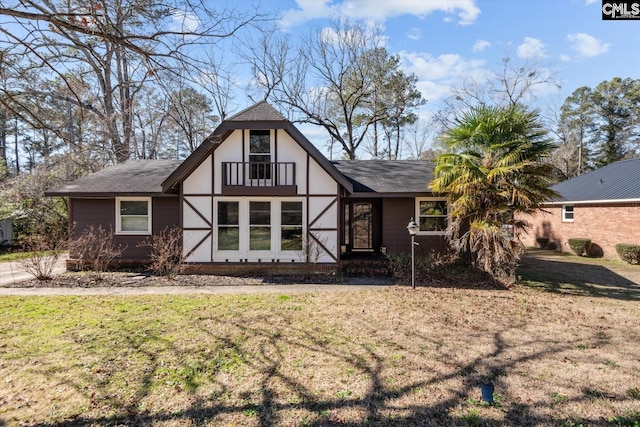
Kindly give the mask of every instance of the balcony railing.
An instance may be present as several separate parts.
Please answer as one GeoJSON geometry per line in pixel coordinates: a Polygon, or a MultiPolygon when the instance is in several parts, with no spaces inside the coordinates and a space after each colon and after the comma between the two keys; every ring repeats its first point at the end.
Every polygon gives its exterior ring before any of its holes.
{"type": "Polygon", "coordinates": [[[266,163],[250,162],[222,162],[222,178],[223,194],[236,195],[252,195],[256,194],[273,195],[295,195],[297,190],[295,177],[296,173],[295,163],[291,162],[270,162],[266,163]]]}

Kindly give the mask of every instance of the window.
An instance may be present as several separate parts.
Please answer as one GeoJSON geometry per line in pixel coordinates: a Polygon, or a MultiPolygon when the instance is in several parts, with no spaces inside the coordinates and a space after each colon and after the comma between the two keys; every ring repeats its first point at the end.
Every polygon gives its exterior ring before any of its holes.
{"type": "Polygon", "coordinates": [[[270,132],[269,130],[251,130],[249,140],[249,152],[250,174],[250,179],[266,180],[271,179],[271,155],[270,132]]]}
{"type": "Polygon", "coordinates": [[[221,201],[217,203],[218,210],[217,214],[218,224],[218,250],[230,250],[235,251],[239,250],[239,202],[229,202],[221,201]]]}
{"type": "Polygon", "coordinates": [[[249,250],[256,251],[262,250],[267,251],[271,249],[271,202],[261,202],[251,201],[249,205],[249,250]]]}
{"type": "Polygon", "coordinates": [[[573,222],[574,220],[574,206],[572,205],[563,205],[562,212],[562,221],[565,222],[573,222]]]}
{"type": "Polygon", "coordinates": [[[116,198],[116,226],[118,234],[151,234],[151,198],[116,198]]]}
{"type": "Polygon", "coordinates": [[[445,233],[447,226],[447,201],[444,199],[417,199],[417,203],[418,212],[416,216],[418,218],[419,230],[419,234],[431,234],[440,235],[445,233]]]}
{"type": "Polygon", "coordinates": [[[302,251],[303,223],[303,213],[302,202],[296,202],[281,202],[281,250],[286,251],[302,251]]]}
{"type": "Polygon", "coordinates": [[[217,241],[214,245],[214,258],[223,259],[258,261],[269,259],[298,259],[303,246],[304,224],[305,219],[304,200],[287,198],[260,198],[221,199],[215,201],[215,213],[217,221],[213,226],[217,241]]]}

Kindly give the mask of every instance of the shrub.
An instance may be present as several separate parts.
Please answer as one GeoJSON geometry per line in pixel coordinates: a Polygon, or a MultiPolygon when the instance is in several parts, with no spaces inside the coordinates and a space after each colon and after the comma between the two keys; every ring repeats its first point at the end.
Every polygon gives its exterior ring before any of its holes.
{"type": "Polygon", "coordinates": [[[45,227],[41,226],[38,233],[23,237],[22,241],[22,245],[25,250],[30,253],[30,256],[22,261],[23,266],[27,272],[39,280],[48,280],[52,279],[55,266],[63,255],[63,252],[67,245],[67,237],[66,230],[62,231],[56,229],[45,231],[45,227]]]}
{"type": "Polygon", "coordinates": [[[160,233],[149,238],[137,246],[149,246],[151,249],[150,255],[151,263],[149,267],[155,274],[163,276],[170,280],[182,272],[184,268],[185,258],[182,247],[182,231],[178,228],[167,228],[160,233]]]}
{"type": "MultiPolygon", "coordinates": [[[[464,264],[456,253],[446,253],[432,252],[428,254],[416,254],[415,261],[416,276],[420,281],[427,278],[435,279],[452,276],[460,272],[460,268],[465,269],[464,264]]],[[[412,263],[411,254],[403,253],[396,253],[392,254],[385,254],[390,263],[390,268],[394,277],[399,278],[405,278],[410,276],[412,272],[412,263]]]]}
{"type": "Polygon", "coordinates": [[[549,242],[549,239],[547,238],[538,237],[536,240],[537,245],[540,249],[544,249],[548,246],[549,242]]]}
{"type": "Polygon", "coordinates": [[[620,258],[630,264],[638,264],[640,261],[640,245],[628,244],[616,244],[616,251],[620,258]]]}
{"type": "Polygon", "coordinates": [[[72,241],[70,249],[71,256],[80,260],[82,270],[92,270],[96,279],[100,279],[103,273],[108,270],[110,264],[115,258],[120,257],[124,249],[120,246],[116,246],[113,239],[113,230],[107,231],[100,226],[96,229],[92,226],[88,226],[80,236],[72,241]]]}
{"type": "Polygon", "coordinates": [[[588,253],[591,247],[591,239],[581,238],[573,238],[568,240],[569,246],[574,253],[579,256],[584,256],[582,255],[588,253]]]}

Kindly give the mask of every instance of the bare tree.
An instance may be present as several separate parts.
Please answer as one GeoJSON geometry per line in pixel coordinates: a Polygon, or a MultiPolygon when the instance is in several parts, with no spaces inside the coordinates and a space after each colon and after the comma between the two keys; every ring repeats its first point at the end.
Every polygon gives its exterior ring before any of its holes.
{"type": "MultiPolygon", "coordinates": [[[[195,73],[207,60],[192,54],[195,47],[231,37],[258,16],[254,14],[241,13],[236,10],[211,10],[205,2],[182,0],[176,2],[161,0],[151,3],[142,1],[108,0],[81,2],[58,0],[16,0],[15,4],[2,4],[0,15],[5,21],[0,29],[0,50],[5,56],[20,57],[19,66],[20,72],[36,70],[48,78],[58,78],[66,84],[72,96],[64,96],[65,100],[98,117],[105,129],[114,161],[120,162],[130,158],[134,136],[136,97],[144,85],[169,74],[188,69],[195,73]],[[68,79],[70,74],[92,87],[98,101],[94,103],[74,91],[68,79]]],[[[27,90],[23,87],[3,93],[0,102],[27,122],[37,122],[41,119],[33,108],[19,108],[24,102],[20,95],[37,96],[52,95],[27,90]]]]}
{"type": "Polygon", "coordinates": [[[177,146],[182,149],[183,154],[187,155],[191,154],[212,130],[218,119],[211,114],[210,99],[205,95],[188,86],[182,86],[179,82],[175,91],[169,94],[169,100],[168,117],[173,128],[177,130],[178,136],[177,146]]]}
{"type": "MultiPolygon", "coordinates": [[[[398,89],[398,81],[408,85],[407,92],[415,93],[415,78],[405,76],[399,68],[399,59],[389,54],[382,46],[381,28],[370,28],[359,22],[334,21],[333,26],[312,32],[294,48],[287,37],[282,37],[273,32],[265,34],[260,44],[265,53],[259,54],[254,50],[251,61],[257,93],[264,99],[271,99],[288,111],[289,115],[294,121],[313,124],[324,128],[333,142],[341,146],[348,158],[355,159],[359,148],[375,125],[391,118],[394,113],[408,115],[412,107],[406,97],[392,97],[392,82],[398,89]],[[406,102],[397,108],[399,101],[406,102]]],[[[374,156],[378,155],[378,138],[374,130],[373,141],[374,156]]],[[[398,92],[406,91],[403,86],[398,92]]]]}
{"type": "MultiPolygon", "coordinates": [[[[406,126],[405,139],[404,138],[406,155],[410,159],[425,159],[425,155],[428,151],[429,144],[434,132],[432,120],[420,119],[406,126]]],[[[427,160],[431,160],[430,156],[427,160]]]]}
{"type": "Polygon", "coordinates": [[[554,71],[539,61],[526,60],[518,65],[508,54],[502,60],[501,66],[495,68],[480,76],[468,76],[463,79],[458,86],[453,89],[451,96],[443,101],[443,105],[437,116],[437,120],[444,130],[451,129],[455,124],[455,120],[460,113],[481,105],[512,106],[519,104],[524,104],[535,98],[538,91],[548,88],[560,88],[559,83],[554,71]]]}

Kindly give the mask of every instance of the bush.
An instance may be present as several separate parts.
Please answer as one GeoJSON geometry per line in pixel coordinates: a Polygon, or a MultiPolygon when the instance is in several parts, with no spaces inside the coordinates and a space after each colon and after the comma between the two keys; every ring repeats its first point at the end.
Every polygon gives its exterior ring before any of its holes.
{"type": "Polygon", "coordinates": [[[591,239],[581,238],[571,238],[573,239],[568,239],[568,243],[570,248],[576,255],[581,256],[588,253],[591,247],[591,239]]]}
{"type": "Polygon", "coordinates": [[[43,225],[37,234],[22,237],[22,245],[25,250],[30,253],[30,256],[21,262],[26,271],[39,280],[48,280],[52,279],[55,266],[63,255],[63,251],[67,246],[67,241],[68,237],[65,229],[63,233],[59,230],[47,230],[46,233],[43,225]]]}
{"type": "Polygon", "coordinates": [[[616,244],[616,251],[620,258],[630,264],[636,264],[640,263],[640,245],[628,244],[616,244]]]}
{"type": "MultiPolygon", "coordinates": [[[[420,281],[427,278],[436,279],[449,276],[459,272],[460,267],[465,265],[455,253],[446,253],[432,252],[428,254],[416,254],[415,261],[416,276],[420,281]]],[[[410,277],[412,270],[412,263],[411,254],[403,253],[396,253],[392,254],[385,254],[390,263],[390,268],[394,277],[399,278],[403,278],[410,277]]]]}
{"type": "Polygon", "coordinates": [[[165,277],[170,280],[183,271],[185,264],[185,258],[182,246],[182,231],[178,228],[171,228],[167,227],[161,232],[147,239],[137,246],[148,246],[151,248],[150,257],[151,261],[149,268],[156,274],[165,277]]]}
{"type": "Polygon", "coordinates": [[[114,241],[114,234],[112,230],[107,231],[100,226],[97,229],[92,226],[88,226],[79,237],[72,240],[70,251],[70,257],[80,259],[81,270],[90,270],[97,280],[102,278],[102,273],[107,271],[111,262],[116,258],[121,256],[124,249],[119,244],[116,248],[114,241]]]}
{"type": "Polygon", "coordinates": [[[549,242],[549,239],[547,238],[538,237],[536,240],[537,245],[540,249],[544,249],[548,246],[549,242]]]}

